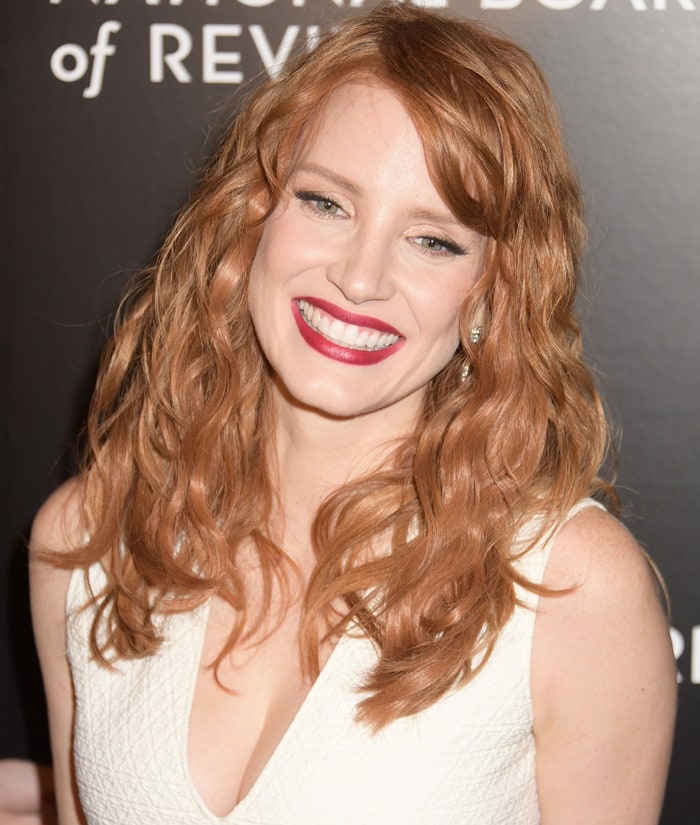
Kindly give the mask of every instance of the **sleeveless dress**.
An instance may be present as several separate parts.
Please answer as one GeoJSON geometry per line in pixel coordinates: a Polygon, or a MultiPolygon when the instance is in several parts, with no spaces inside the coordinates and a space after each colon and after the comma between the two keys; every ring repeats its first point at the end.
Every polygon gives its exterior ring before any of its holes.
{"type": "MultiPolygon", "coordinates": [[[[88,599],[82,570],[71,576],[68,594],[67,648],[75,691],[74,756],[79,795],[88,825],[445,825],[535,825],[539,822],[530,685],[530,660],[537,596],[517,588],[525,607],[518,607],[501,633],[491,657],[479,675],[415,716],[399,719],[375,734],[355,721],[356,688],[377,658],[369,640],[347,636],[340,639],[278,746],[247,796],[226,817],[215,816],[206,806],[192,783],[187,760],[188,721],[210,605],[163,620],[166,641],[156,654],[145,659],[119,662],[115,671],[104,668],[91,658],[87,639],[93,613],[79,609],[88,599]]],[[[527,578],[540,583],[554,539],[553,535],[527,553],[517,564],[527,578]]],[[[89,570],[94,589],[105,580],[99,563],[89,570]]],[[[589,506],[602,506],[587,498],[576,505],[566,518],[589,506]]],[[[518,544],[534,534],[536,519],[518,535],[518,544]]]]}

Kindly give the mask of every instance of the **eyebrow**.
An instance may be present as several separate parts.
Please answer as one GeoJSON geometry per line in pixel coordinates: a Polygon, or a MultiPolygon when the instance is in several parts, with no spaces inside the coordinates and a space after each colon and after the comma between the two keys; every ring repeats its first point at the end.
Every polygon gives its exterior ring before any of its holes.
{"type": "Polygon", "coordinates": [[[448,211],[440,212],[427,209],[420,209],[411,213],[411,216],[417,219],[432,223],[439,223],[448,224],[463,228],[468,228],[458,220],[448,211]]]}
{"type": "MultiPolygon", "coordinates": [[[[330,182],[343,188],[350,193],[357,196],[361,193],[357,186],[347,177],[321,164],[310,162],[303,162],[293,171],[314,173],[320,175],[330,182]]],[[[416,220],[434,223],[448,224],[462,228],[467,228],[448,211],[438,211],[420,208],[411,212],[411,217],[416,220]]]]}
{"type": "Polygon", "coordinates": [[[315,163],[302,163],[293,171],[298,172],[310,172],[318,174],[324,177],[331,182],[345,189],[355,196],[360,194],[358,187],[348,178],[322,165],[315,163]]]}

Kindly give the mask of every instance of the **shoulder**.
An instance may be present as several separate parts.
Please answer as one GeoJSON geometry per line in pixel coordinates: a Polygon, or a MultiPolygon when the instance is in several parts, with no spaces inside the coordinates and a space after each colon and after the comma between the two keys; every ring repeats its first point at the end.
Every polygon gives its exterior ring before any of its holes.
{"type": "Polygon", "coordinates": [[[35,516],[32,527],[30,541],[30,553],[35,557],[48,553],[62,554],[82,544],[85,533],[85,526],[82,507],[83,501],[82,480],[76,477],[63,483],[43,504],[35,516]]]}
{"type": "Polygon", "coordinates": [[[578,648],[596,646],[601,654],[609,647],[618,656],[648,653],[652,643],[659,647],[659,655],[665,657],[670,650],[668,623],[660,601],[658,584],[647,556],[629,531],[616,518],[599,508],[591,507],[583,510],[563,525],[554,542],[542,583],[554,592],[541,597],[536,621],[533,657],[533,675],[544,672],[550,684],[563,677],[560,671],[561,658],[571,655],[578,648]]]}
{"type": "Polygon", "coordinates": [[[667,619],[661,605],[656,580],[644,551],[621,523],[599,508],[588,508],[578,513],[562,527],[554,543],[543,584],[556,591],[541,598],[535,625],[532,660],[532,694],[538,765],[538,784],[543,806],[543,821],[579,822],[567,813],[574,782],[579,809],[593,822],[653,822],[661,800],[675,713],[676,678],[667,619]],[[607,805],[608,813],[597,819],[597,805],[607,805]],[[569,798],[557,790],[568,784],[569,798]],[[611,788],[608,798],[600,789],[611,788]]]}
{"type": "MultiPolygon", "coordinates": [[[[556,560],[557,553],[566,557],[569,563],[588,562],[635,565],[639,562],[643,568],[646,564],[646,557],[635,538],[619,519],[610,514],[606,509],[589,502],[591,506],[579,506],[574,516],[566,521],[557,534],[554,546],[553,559],[556,560]]],[[[556,575],[556,565],[553,573],[556,575]]]]}
{"type": "Polygon", "coordinates": [[[76,478],[63,485],[46,500],[35,517],[30,538],[30,578],[32,619],[36,644],[46,693],[59,818],[62,823],[79,825],[85,821],[79,811],[72,772],[71,748],[74,696],[66,649],[66,599],[71,571],[64,556],[83,542],[85,535],[82,483],[76,478]]]}
{"type": "Polygon", "coordinates": [[[76,478],[64,483],[44,502],[34,519],[29,542],[29,562],[32,615],[37,646],[40,656],[44,653],[49,657],[55,652],[63,651],[63,640],[65,601],[71,571],[64,563],[63,557],[82,543],[85,531],[82,509],[82,483],[76,478]]]}
{"type": "Polygon", "coordinates": [[[571,589],[566,598],[558,597],[545,598],[541,604],[543,611],[555,610],[564,614],[594,607],[607,610],[630,609],[640,605],[660,613],[660,601],[658,597],[658,584],[648,557],[633,536],[621,522],[600,507],[591,506],[579,511],[561,527],[555,539],[546,569],[543,584],[555,590],[571,589]]]}

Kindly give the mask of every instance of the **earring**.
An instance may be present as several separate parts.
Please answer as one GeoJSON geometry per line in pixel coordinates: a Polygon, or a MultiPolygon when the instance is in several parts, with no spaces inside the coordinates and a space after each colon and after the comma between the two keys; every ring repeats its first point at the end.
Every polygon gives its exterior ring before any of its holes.
{"type": "MultiPolygon", "coordinates": [[[[460,380],[463,384],[471,372],[472,368],[472,364],[468,358],[465,358],[460,375],[460,380]]],[[[469,337],[470,341],[474,344],[478,343],[480,339],[482,330],[481,326],[475,326],[470,330],[469,337]]]]}

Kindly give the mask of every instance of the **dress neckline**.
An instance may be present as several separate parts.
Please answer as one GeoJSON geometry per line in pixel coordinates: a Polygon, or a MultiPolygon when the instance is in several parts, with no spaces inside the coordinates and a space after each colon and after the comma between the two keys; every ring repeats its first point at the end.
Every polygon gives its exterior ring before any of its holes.
{"type": "Polygon", "coordinates": [[[182,767],[191,796],[210,822],[219,825],[236,825],[238,816],[244,815],[262,792],[278,761],[289,751],[290,743],[300,726],[313,710],[317,697],[330,677],[340,655],[341,650],[350,638],[347,633],[343,633],[333,647],[317,678],[315,679],[264,766],[243,798],[239,800],[231,810],[222,816],[215,814],[207,805],[193,781],[189,763],[189,729],[196,682],[200,669],[205,635],[211,608],[211,599],[195,611],[198,626],[197,647],[194,669],[190,679],[185,717],[183,746],[181,750],[182,756],[182,767]]]}

